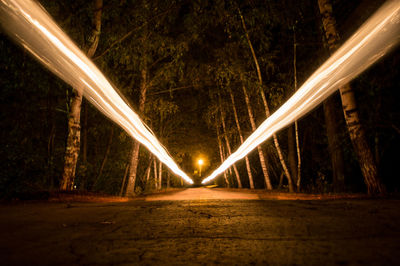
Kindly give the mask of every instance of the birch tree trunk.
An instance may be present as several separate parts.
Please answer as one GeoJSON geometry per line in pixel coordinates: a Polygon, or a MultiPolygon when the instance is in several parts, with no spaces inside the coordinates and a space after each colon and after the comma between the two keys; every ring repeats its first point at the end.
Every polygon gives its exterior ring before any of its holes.
{"type": "MultiPolygon", "coordinates": [[[[74,186],[74,182],[78,157],[80,149],[80,119],[82,99],[82,90],[79,88],[74,88],[69,115],[68,116],[68,132],[65,155],[64,156],[64,166],[60,188],[62,190],[72,190],[74,186]]],[[[90,38],[88,38],[89,42],[87,46],[87,55],[89,58],[93,57],[98,45],[101,28],[101,17],[103,4],[102,0],[94,0],[94,10],[93,29],[90,38]]]]}
{"type": "MultiPolygon", "coordinates": [[[[272,190],[272,186],[271,184],[266,161],[263,151],[261,146],[257,146],[259,157],[260,162],[264,177],[267,191],[268,190],[272,190]]],[[[242,87],[244,95],[248,113],[251,126],[253,132],[255,131],[257,127],[256,126],[255,121],[251,107],[250,102],[250,100],[245,86],[243,84],[242,87]]]]}
{"type": "MultiPolygon", "coordinates": [[[[126,196],[133,196],[135,193],[135,185],[136,181],[137,171],[139,160],[139,153],[140,143],[134,139],[133,143],[131,155],[131,159],[129,171],[128,182],[126,190],[126,196]]],[[[145,106],[147,87],[147,66],[145,66],[141,71],[141,84],[140,88],[139,109],[139,113],[141,114],[144,112],[145,106]]]]}
{"type": "Polygon", "coordinates": [[[159,169],[158,180],[159,182],[158,189],[160,189],[161,191],[162,187],[162,163],[163,162],[159,161],[159,167],[158,171],[159,169]]]}
{"type": "MultiPolygon", "coordinates": [[[[224,161],[224,154],[223,147],[220,134],[219,128],[217,124],[215,124],[216,128],[217,136],[218,143],[220,156],[221,161],[221,165],[224,161]]],[[[230,186],[230,184],[228,180],[226,170],[223,173],[225,182],[227,187],[229,188],[230,186]]]]}
{"type": "MultiPolygon", "coordinates": [[[[241,143],[242,145],[244,141],[244,140],[241,129],[240,124],[238,117],[233,93],[231,89],[228,89],[229,91],[232,104],[233,111],[236,124],[238,131],[239,136],[241,143]]],[[[245,158],[246,167],[248,175],[250,187],[252,189],[254,189],[254,184],[252,175],[251,170],[250,163],[247,155],[245,158]]]]}
{"type": "Polygon", "coordinates": [[[288,150],[288,154],[287,154],[290,172],[292,179],[294,183],[297,183],[297,162],[296,149],[295,144],[296,146],[295,138],[295,134],[294,125],[290,125],[287,129],[287,136],[288,142],[287,140],[288,150]]]}
{"type": "Polygon", "coordinates": [[[300,192],[301,188],[301,156],[300,149],[299,136],[298,123],[299,122],[295,121],[295,135],[296,141],[297,159],[297,164],[298,162],[297,171],[297,182],[296,186],[297,188],[297,192],[300,192]]]}
{"type": "MultiPolygon", "coordinates": [[[[264,107],[265,107],[265,111],[267,119],[270,115],[270,112],[267,100],[266,99],[264,92],[262,88],[262,77],[257,57],[256,56],[253,46],[250,39],[244,19],[239,9],[239,14],[241,19],[244,32],[254,61],[256,68],[258,78],[259,82],[259,88],[264,107]]],[[[283,156],[277,136],[275,135],[277,134],[273,134],[273,138],[275,147],[277,151],[281,164],[287,178],[290,193],[294,191],[292,179],[289,171],[286,165],[286,163],[283,157],[283,156]]]]}
{"type": "MultiPolygon", "coordinates": [[[[360,122],[354,91],[349,84],[347,84],[340,88],[340,93],[344,115],[352,144],[357,155],[360,166],[368,192],[368,194],[381,194],[386,192],[378,177],[377,167],[371,149],[368,144],[364,130],[360,122]]],[[[339,36],[336,27],[336,22],[333,16],[332,9],[332,5],[330,0],[317,0],[322,18],[322,22],[325,33],[326,40],[330,51],[334,52],[337,48],[339,41],[339,36]]]]}
{"type": "MultiPolygon", "coordinates": [[[[297,161],[297,175],[296,173],[297,179],[296,183],[297,191],[298,192],[300,192],[301,178],[301,158],[300,149],[299,136],[298,121],[296,120],[294,124],[295,124],[295,139],[296,143],[297,161]]],[[[296,92],[298,87],[297,80],[297,48],[296,33],[295,26],[293,26],[293,55],[294,85],[294,89],[296,92]]]]}
{"type": "Polygon", "coordinates": [[[153,161],[154,173],[154,178],[155,188],[157,191],[158,187],[158,183],[157,168],[157,163],[156,158],[154,155],[153,161]]]}
{"type": "MultiPolygon", "coordinates": [[[[227,132],[226,127],[225,121],[224,112],[222,108],[221,98],[219,92],[218,94],[219,102],[220,116],[223,130],[223,134],[225,139],[228,155],[228,156],[231,155],[231,148],[227,132]]],[[[236,178],[238,184],[238,188],[242,188],[240,177],[236,164],[233,164],[233,167],[236,178]]]]}
{"type": "Polygon", "coordinates": [[[147,187],[148,188],[149,181],[150,177],[151,169],[151,165],[153,160],[153,156],[154,155],[150,154],[148,167],[147,167],[145,172],[146,178],[145,189],[145,191],[147,187]]]}

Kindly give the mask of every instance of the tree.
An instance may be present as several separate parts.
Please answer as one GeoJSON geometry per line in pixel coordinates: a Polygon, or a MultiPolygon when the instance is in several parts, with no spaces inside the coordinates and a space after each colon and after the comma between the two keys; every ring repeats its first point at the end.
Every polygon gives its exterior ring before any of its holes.
{"type": "MultiPolygon", "coordinates": [[[[272,190],[272,187],[268,171],[267,163],[266,158],[262,149],[261,145],[260,144],[257,148],[258,153],[260,162],[262,169],[264,175],[265,185],[268,190],[272,190]]],[[[248,96],[247,90],[244,84],[242,84],[242,88],[245,99],[247,109],[250,122],[251,126],[253,132],[257,129],[253,113],[251,106],[249,95],[248,96]]]]}
{"type": "MultiPolygon", "coordinates": [[[[340,94],[342,102],[342,106],[349,134],[355,151],[357,155],[366,186],[367,186],[368,194],[381,194],[385,192],[385,190],[378,177],[378,172],[375,160],[367,141],[365,132],[361,124],[358,111],[357,104],[354,91],[349,83],[340,88],[340,94]]],[[[337,49],[339,42],[339,35],[336,26],[336,22],[333,16],[332,4],[330,0],[317,0],[322,18],[322,22],[325,33],[326,41],[330,51],[333,52],[337,49]]]]}
{"type": "MultiPolygon", "coordinates": [[[[133,196],[135,193],[135,189],[137,170],[138,165],[139,161],[139,153],[140,143],[136,140],[134,140],[132,146],[131,158],[130,162],[128,178],[128,183],[126,189],[126,195],[129,196],[133,196]]],[[[141,71],[141,83],[140,88],[139,109],[139,113],[143,114],[144,111],[146,98],[146,94],[148,86],[147,81],[148,79],[147,74],[148,76],[146,64],[141,71]]]]}
{"type": "MultiPolygon", "coordinates": [[[[294,150],[290,151],[290,148],[293,149],[293,144],[289,146],[289,150],[292,154],[292,159],[291,166],[293,174],[291,175],[295,177],[297,190],[298,192],[300,191],[301,179],[301,158],[299,138],[299,134],[298,121],[296,120],[294,124],[294,134],[296,146],[297,160],[297,172],[294,172],[296,168],[294,164],[295,164],[296,159],[293,158],[294,156],[294,150]]],[[[297,77],[297,48],[296,33],[296,29],[294,25],[293,28],[293,67],[294,87],[294,91],[297,91],[298,86],[297,77]]],[[[289,142],[293,140],[293,136],[289,136],[290,134],[293,135],[293,128],[289,128],[288,135],[288,145],[290,145],[289,142]]],[[[288,153],[288,157],[291,158],[289,155],[288,153]]]]}
{"type": "MultiPolygon", "coordinates": [[[[80,147],[80,118],[82,98],[81,90],[76,88],[73,95],[68,116],[68,134],[64,160],[64,167],[60,189],[65,190],[72,190],[74,186],[74,182],[76,169],[80,147]]],[[[91,35],[88,39],[88,43],[86,46],[86,53],[89,58],[93,57],[98,45],[101,28],[101,17],[103,4],[102,0],[94,0],[94,11],[93,28],[91,35]]]]}
{"type": "MultiPolygon", "coordinates": [[[[218,96],[219,108],[220,116],[223,132],[223,136],[225,140],[226,145],[228,154],[228,156],[232,153],[231,148],[230,141],[229,141],[227,129],[225,121],[225,114],[223,106],[222,108],[222,103],[221,99],[220,92],[218,92],[218,96]]],[[[236,164],[233,164],[233,167],[235,175],[237,182],[239,188],[242,188],[242,184],[240,178],[239,172],[237,168],[236,164]]]]}
{"type": "MultiPolygon", "coordinates": [[[[267,100],[266,99],[262,86],[262,77],[260,68],[257,57],[254,50],[253,46],[248,33],[244,18],[242,14],[238,8],[239,15],[242,23],[242,25],[248,45],[250,50],[256,67],[257,75],[259,83],[259,88],[263,104],[265,109],[266,117],[270,117],[270,112],[267,100]]],[[[278,139],[276,134],[273,134],[273,138],[275,147],[279,157],[281,164],[286,176],[288,181],[289,191],[292,192],[294,191],[293,182],[292,183],[292,178],[288,169],[282,153],[278,139]]]]}
{"type": "MultiPolygon", "coordinates": [[[[229,88],[228,87],[228,91],[230,95],[232,106],[234,116],[236,125],[240,140],[240,143],[243,144],[244,140],[237,112],[235,102],[233,93],[231,89],[229,88]]],[[[254,183],[251,170],[250,164],[248,156],[245,156],[245,160],[247,172],[248,173],[249,183],[251,189],[254,189],[254,183]]]]}
{"type": "MultiPolygon", "coordinates": [[[[170,85],[175,82],[177,73],[177,66],[180,62],[180,58],[184,52],[185,46],[180,43],[180,39],[172,35],[173,28],[171,27],[175,22],[177,13],[162,11],[160,16],[156,15],[158,20],[154,20],[154,14],[156,14],[161,10],[173,10],[176,3],[166,3],[162,1],[145,1],[136,3],[135,9],[131,6],[125,11],[128,16],[123,18],[123,23],[125,23],[130,27],[136,26],[137,31],[131,31],[127,34],[120,34],[125,36],[116,42],[110,40],[110,44],[106,50],[115,49],[121,49],[122,39],[130,49],[123,52],[116,58],[111,58],[110,61],[117,65],[126,76],[120,81],[128,85],[127,90],[134,102],[137,102],[137,110],[141,117],[145,116],[145,108],[147,104],[147,93],[170,85]]],[[[130,196],[134,195],[137,176],[138,172],[140,143],[135,140],[132,144],[132,148],[128,178],[127,182],[126,195],[130,196]]],[[[105,57],[111,57],[110,53],[106,53],[105,57]]]]}

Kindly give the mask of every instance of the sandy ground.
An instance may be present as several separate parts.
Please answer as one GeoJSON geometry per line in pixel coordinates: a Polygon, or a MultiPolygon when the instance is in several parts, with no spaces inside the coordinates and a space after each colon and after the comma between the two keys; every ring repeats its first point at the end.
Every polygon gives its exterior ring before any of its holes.
{"type": "Polygon", "coordinates": [[[100,203],[51,203],[45,202],[9,204],[0,204],[0,261],[2,265],[136,265],[160,265],[215,264],[238,265],[250,264],[261,265],[335,265],[339,264],[362,265],[400,265],[400,200],[380,199],[300,200],[278,200],[264,199],[257,193],[197,188],[172,193],[153,195],[129,202],[100,203]]]}

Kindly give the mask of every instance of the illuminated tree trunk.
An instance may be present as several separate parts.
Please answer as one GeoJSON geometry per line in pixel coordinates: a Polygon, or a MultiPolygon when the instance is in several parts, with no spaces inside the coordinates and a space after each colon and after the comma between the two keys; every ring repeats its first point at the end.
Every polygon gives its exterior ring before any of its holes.
{"type": "MultiPolygon", "coordinates": [[[[219,101],[219,105],[221,121],[223,130],[223,134],[225,139],[228,155],[228,156],[232,154],[231,149],[231,148],[227,132],[226,127],[225,121],[224,112],[222,108],[221,99],[220,95],[218,92],[219,101]]],[[[236,164],[233,164],[233,167],[236,179],[238,184],[238,188],[242,188],[240,177],[236,164]]]]}
{"type": "Polygon", "coordinates": [[[297,185],[297,191],[300,192],[301,184],[301,156],[300,149],[299,136],[298,123],[299,122],[295,121],[295,135],[296,141],[297,159],[297,164],[298,162],[297,171],[297,182],[296,187],[297,185]]]}
{"type": "MultiPolygon", "coordinates": [[[[266,187],[268,190],[272,190],[272,186],[271,184],[266,161],[264,156],[263,151],[261,146],[257,146],[259,157],[260,162],[264,177],[265,181],[266,187]]],[[[255,121],[251,107],[250,102],[250,100],[245,86],[243,84],[242,87],[244,95],[248,113],[251,126],[253,132],[255,131],[257,127],[256,126],[255,121]]]]}
{"type": "Polygon", "coordinates": [[[296,149],[294,125],[290,125],[287,129],[287,133],[288,143],[287,141],[288,147],[288,156],[287,154],[289,166],[291,176],[294,183],[297,183],[297,166],[296,149]]]}
{"type": "Polygon", "coordinates": [[[158,183],[157,168],[157,163],[155,155],[153,159],[154,175],[154,180],[155,188],[157,191],[158,187],[158,183]]]}
{"type": "MultiPolygon", "coordinates": [[[[368,194],[380,194],[386,192],[378,177],[378,173],[376,164],[371,150],[367,142],[365,132],[361,125],[356,102],[354,92],[350,85],[347,84],[340,88],[340,93],[344,115],[352,144],[357,155],[360,166],[368,192],[368,194]]],[[[332,5],[330,0],[318,0],[319,7],[322,18],[322,22],[325,32],[326,41],[331,52],[334,52],[337,48],[339,41],[339,36],[336,27],[336,22],[332,13],[332,5]]]]}
{"type": "MultiPolygon", "coordinates": [[[[64,166],[62,178],[60,185],[60,190],[72,190],[74,186],[74,182],[78,157],[80,148],[80,118],[82,99],[82,88],[75,88],[71,103],[68,119],[68,132],[65,155],[64,156],[64,166]]],[[[94,55],[98,45],[101,28],[101,16],[103,3],[102,0],[94,0],[94,10],[93,29],[89,41],[87,52],[87,56],[90,58],[94,55]]]]}
{"type": "MultiPolygon", "coordinates": [[[[137,173],[137,169],[139,161],[139,153],[140,143],[134,139],[133,143],[131,155],[131,161],[129,171],[128,179],[128,183],[126,191],[126,196],[133,196],[135,193],[135,186],[137,173]]],[[[140,88],[139,109],[139,113],[141,114],[144,112],[146,96],[147,86],[147,72],[146,65],[141,71],[141,84],[140,88]]]]}
{"type": "Polygon", "coordinates": [[[159,169],[158,180],[159,182],[158,189],[162,189],[162,163],[163,162],[159,161],[159,167],[158,171],[159,169]]]}
{"type": "MultiPolygon", "coordinates": [[[[239,136],[241,143],[242,145],[244,141],[244,140],[241,129],[240,124],[238,117],[233,93],[231,89],[229,89],[230,96],[232,104],[233,111],[236,124],[238,131],[239,136]]],[[[247,155],[245,158],[246,167],[248,175],[250,187],[252,189],[254,189],[254,184],[252,175],[251,170],[250,163],[247,155]]]]}
{"type": "MultiPolygon", "coordinates": [[[[300,149],[299,136],[298,121],[296,120],[294,124],[295,136],[296,145],[297,159],[297,173],[296,175],[297,179],[296,183],[297,191],[298,193],[300,191],[301,179],[301,158],[300,149]]],[[[295,26],[293,26],[293,60],[294,80],[294,89],[296,92],[298,87],[297,80],[297,48],[296,33],[295,26]]]]}
{"type": "MultiPolygon", "coordinates": [[[[221,161],[221,165],[224,161],[224,156],[223,147],[220,134],[219,128],[218,124],[215,124],[217,133],[217,137],[219,149],[220,157],[221,161]]],[[[230,184],[228,180],[226,170],[223,173],[225,182],[227,187],[229,188],[230,186],[230,184]]]]}
{"type": "MultiPolygon", "coordinates": [[[[244,19],[239,9],[239,14],[242,22],[242,26],[244,30],[247,41],[256,67],[258,79],[259,81],[259,88],[264,107],[265,107],[265,111],[267,119],[270,115],[270,112],[267,100],[266,99],[264,92],[262,88],[262,78],[260,69],[258,61],[246,27],[244,19]]],[[[277,151],[281,164],[287,178],[290,193],[294,191],[292,179],[289,171],[286,165],[280,146],[278,139],[276,135],[277,134],[273,134],[273,138],[275,147],[277,151]]]]}
{"type": "Polygon", "coordinates": [[[145,172],[146,174],[145,173],[146,179],[145,188],[148,188],[149,180],[150,180],[151,166],[153,160],[153,156],[154,155],[150,154],[148,167],[147,167],[145,172]]]}

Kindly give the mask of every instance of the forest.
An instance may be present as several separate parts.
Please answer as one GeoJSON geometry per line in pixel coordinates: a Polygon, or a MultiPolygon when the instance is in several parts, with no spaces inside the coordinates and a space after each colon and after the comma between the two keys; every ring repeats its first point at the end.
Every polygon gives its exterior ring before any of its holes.
{"type": "MultiPolygon", "coordinates": [[[[178,164],[197,184],[222,163],[260,124],[283,104],[333,52],[361,26],[385,1],[377,0],[172,0],[168,1],[154,0],[39,0],[40,3],[66,33],[118,89],[120,94],[148,126],[178,164]]],[[[63,191],[91,192],[123,196],[131,196],[167,188],[189,186],[181,178],[175,175],[143,146],[95,108],[77,91],[44,67],[0,28],[0,115],[1,137],[0,198],[9,199],[31,197],[34,192],[63,191]]],[[[366,193],[372,195],[398,192],[400,188],[397,169],[400,159],[396,152],[400,149],[400,72],[400,49],[395,49],[294,124],[279,131],[211,183],[222,187],[260,189],[287,192],[326,193],[366,193]],[[352,96],[350,109],[348,95],[352,96]]]]}

